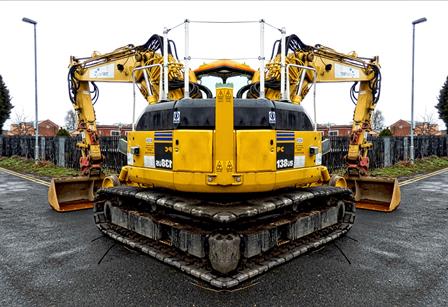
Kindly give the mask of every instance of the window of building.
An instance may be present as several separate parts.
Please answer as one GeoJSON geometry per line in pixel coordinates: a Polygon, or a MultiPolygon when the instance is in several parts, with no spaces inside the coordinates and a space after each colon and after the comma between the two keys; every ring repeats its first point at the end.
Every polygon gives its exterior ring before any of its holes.
{"type": "Polygon", "coordinates": [[[338,131],[336,130],[329,130],[328,135],[331,136],[338,136],[338,131]]]}
{"type": "Polygon", "coordinates": [[[119,130],[111,130],[110,133],[111,136],[120,136],[121,135],[119,130]]]}

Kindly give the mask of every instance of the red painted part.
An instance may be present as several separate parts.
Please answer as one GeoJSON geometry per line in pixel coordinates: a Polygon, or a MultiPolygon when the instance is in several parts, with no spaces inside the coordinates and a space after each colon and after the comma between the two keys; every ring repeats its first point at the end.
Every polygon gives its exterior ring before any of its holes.
{"type": "Polygon", "coordinates": [[[359,165],[364,168],[368,168],[369,166],[369,158],[367,157],[363,157],[365,158],[361,158],[359,162],[359,165]]]}
{"type": "Polygon", "coordinates": [[[81,171],[83,174],[87,174],[89,173],[90,165],[90,160],[89,156],[85,156],[87,157],[80,157],[80,167],[81,171]]]}

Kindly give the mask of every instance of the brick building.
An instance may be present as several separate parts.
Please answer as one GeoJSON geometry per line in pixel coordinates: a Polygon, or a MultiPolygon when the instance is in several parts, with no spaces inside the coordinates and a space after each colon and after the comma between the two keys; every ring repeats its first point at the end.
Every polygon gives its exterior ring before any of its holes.
{"type": "Polygon", "coordinates": [[[389,127],[390,130],[393,136],[409,136],[410,134],[410,129],[411,127],[410,122],[400,119],[389,127]]]}
{"type": "Polygon", "coordinates": [[[59,126],[52,121],[48,119],[47,120],[41,121],[39,123],[39,131],[38,131],[40,136],[56,136],[57,132],[58,134],[59,126]]]}
{"type": "Polygon", "coordinates": [[[322,125],[318,124],[317,126],[317,130],[323,132],[323,136],[349,136],[351,132],[352,128],[352,125],[322,125]]]}
{"type": "MultiPolygon", "coordinates": [[[[426,122],[415,122],[414,135],[418,136],[419,135],[442,135],[437,124],[433,124],[426,122]]],[[[393,136],[409,136],[410,134],[411,125],[409,121],[407,121],[400,119],[389,127],[390,131],[391,131],[393,136]]]]}
{"type": "Polygon", "coordinates": [[[128,124],[124,124],[126,125],[97,125],[97,129],[99,136],[126,136],[129,131],[132,131],[132,125],[128,124]]]}
{"type": "MultiPolygon", "coordinates": [[[[22,122],[18,124],[11,124],[10,129],[6,134],[12,136],[19,135],[26,135],[31,136],[35,135],[34,122],[22,122]]],[[[39,136],[47,136],[51,137],[56,135],[59,129],[59,126],[50,120],[48,118],[47,120],[39,121],[38,125],[39,127],[39,136]]]]}

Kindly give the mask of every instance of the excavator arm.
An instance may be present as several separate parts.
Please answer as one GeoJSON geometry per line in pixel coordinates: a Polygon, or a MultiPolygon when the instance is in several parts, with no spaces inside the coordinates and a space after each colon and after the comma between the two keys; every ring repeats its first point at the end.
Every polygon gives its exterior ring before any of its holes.
{"type": "MultiPolygon", "coordinates": [[[[367,140],[367,135],[371,128],[371,122],[372,114],[379,99],[380,93],[381,74],[378,57],[368,58],[361,58],[354,52],[347,54],[339,53],[332,49],[321,45],[311,46],[306,45],[295,35],[291,35],[286,38],[285,67],[289,82],[287,86],[289,95],[288,99],[295,104],[300,104],[314,83],[324,83],[349,82],[353,83],[349,94],[355,106],[348,153],[345,158],[347,167],[347,172],[345,178],[349,187],[355,192],[355,198],[357,202],[357,207],[379,211],[392,211],[400,204],[400,191],[396,178],[374,178],[368,176],[369,164],[368,153],[373,144],[367,140]]],[[[277,41],[274,45],[270,63],[267,64],[266,81],[266,98],[273,100],[278,100],[282,98],[279,84],[281,79],[281,42],[277,41]]]]}
{"type": "MultiPolygon", "coordinates": [[[[286,74],[288,74],[289,100],[295,104],[300,104],[307,94],[314,83],[332,83],[349,82],[354,83],[350,91],[350,95],[355,106],[349,149],[346,159],[349,176],[367,175],[369,165],[368,151],[372,144],[366,140],[366,135],[371,129],[371,116],[379,97],[381,76],[377,56],[371,59],[358,57],[355,52],[348,54],[339,53],[330,48],[319,45],[314,47],[306,45],[295,35],[291,35],[286,38],[286,74]]],[[[266,82],[266,97],[272,100],[281,99],[280,86],[274,87],[280,82],[281,60],[281,45],[279,41],[274,47],[271,60],[267,65],[266,82]],[[278,50],[274,56],[276,46],[278,50]]]]}
{"type": "MultiPolygon", "coordinates": [[[[144,45],[138,46],[128,45],[102,55],[95,51],[91,57],[83,58],[71,57],[68,78],[69,96],[77,115],[77,130],[83,138],[77,145],[81,152],[80,167],[83,176],[71,178],[52,179],[48,195],[50,205],[57,211],[69,211],[87,208],[92,208],[94,193],[101,184],[103,178],[102,167],[103,158],[99,142],[94,105],[100,94],[96,82],[135,83],[143,96],[149,104],[154,104],[159,102],[162,95],[162,84],[161,80],[163,64],[163,40],[161,36],[154,34],[144,45]]],[[[175,43],[168,40],[168,77],[169,83],[168,92],[166,96],[168,100],[178,100],[184,96],[183,65],[178,62],[175,43]]],[[[190,96],[194,98],[202,98],[202,91],[210,98],[212,92],[197,83],[194,73],[190,71],[190,96]]]]}
{"type": "MultiPolygon", "coordinates": [[[[113,82],[130,83],[135,82],[144,98],[151,104],[159,102],[161,84],[160,80],[164,55],[156,51],[162,50],[163,39],[158,35],[153,35],[146,44],[136,47],[129,45],[119,48],[112,52],[102,55],[96,52],[89,58],[71,58],[68,80],[70,98],[77,115],[78,130],[82,136],[82,141],[76,145],[81,149],[80,167],[83,174],[89,176],[100,176],[102,157],[97,132],[94,105],[98,97],[99,92],[96,82],[113,82]]],[[[175,84],[183,84],[182,64],[178,63],[172,51],[175,47],[174,43],[170,43],[168,51],[169,69],[169,79],[173,84],[167,96],[170,99],[180,99],[183,95],[183,88],[175,84]]]]}

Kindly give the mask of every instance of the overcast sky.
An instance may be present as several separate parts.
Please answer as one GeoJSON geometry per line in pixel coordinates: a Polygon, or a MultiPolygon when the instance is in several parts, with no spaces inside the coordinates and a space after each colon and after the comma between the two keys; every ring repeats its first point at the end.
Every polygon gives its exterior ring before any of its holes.
{"type": "MultiPolygon", "coordinates": [[[[322,44],[344,53],[355,51],[362,57],[379,56],[383,81],[381,96],[377,108],[384,113],[386,126],[400,119],[410,120],[411,98],[412,21],[425,16],[429,21],[416,25],[415,112],[415,119],[420,120],[431,115],[443,127],[435,107],[440,90],[448,74],[448,41],[445,34],[448,29],[448,2],[414,1],[410,2],[400,1],[344,2],[340,1],[288,2],[154,2],[132,1],[8,2],[1,1],[0,8],[1,46],[0,51],[0,72],[10,92],[14,108],[11,115],[13,121],[17,114],[24,114],[28,120],[34,120],[34,76],[33,25],[22,22],[23,16],[37,21],[39,120],[50,119],[60,125],[64,125],[64,116],[72,107],[67,94],[67,68],[70,56],[90,56],[94,50],[105,53],[127,44],[142,45],[154,33],[162,34],[164,27],[173,27],[186,19],[195,20],[264,20],[273,25],[286,28],[287,34],[296,34],[308,45],[322,44]]],[[[231,25],[190,24],[190,53],[192,57],[212,57],[216,58],[259,57],[259,39],[258,24],[231,25]]],[[[132,118],[132,84],[99,84],[100,97],[96,107],[97,121],[103,124],[130,123],[132,118]]],[[[317,118],[319,123],[351,123],[354,107],[349,96],[349,84],[318,84],[317,89],[317,118]]],[[[181,58],[183,54],[184,35],[182,27],[170,32],[170,37],[176,41],[181,58]]],[[[266,56],[270,56],[273,40],[279,38],[278,32],[266,27],[266,56]]],[[[303,104],[312,112],[312,100],[309,96],[303,104]]],[[[146,103],[140,98],[136,109],[141,110],[146,103]]],[[[204,61],[192,61],[193,69],[204,61]]],[[[257,69],[257,61],[245,61],[257,69]]],[[[10,121],[3,127],[8,130],[10,121]]]]}

